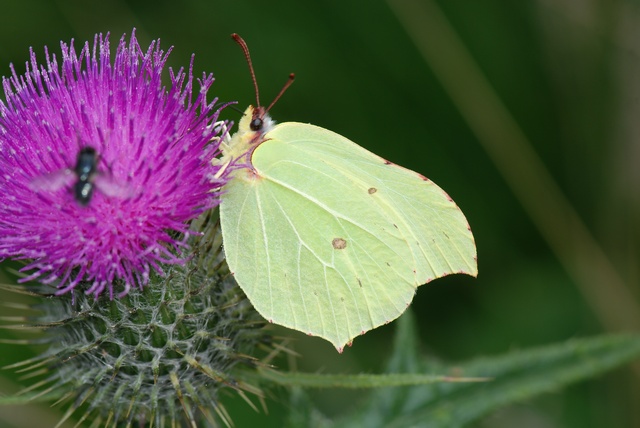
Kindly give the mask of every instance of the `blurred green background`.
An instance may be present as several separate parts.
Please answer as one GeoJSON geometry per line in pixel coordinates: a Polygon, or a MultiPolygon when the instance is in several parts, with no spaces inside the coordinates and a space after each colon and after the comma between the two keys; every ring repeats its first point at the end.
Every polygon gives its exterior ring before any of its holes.
{"type": "MultiPolygon", "coordinates": [[[[272,111],[275,120],[310,122],[337,132],[385,158],[426,175],[446,190],[464,211],[475,234],[479,255],[479,278],[449,277],[419,288],[412,307],[419,319],[424,352],[452,362],[606,332],[636,330],[640,327],[638,249],[639,242],[640,129],[635,118],[640,117],[640,4],[630,0],[431,1],[425,0],[298,1],[290,0],[181,1],[12,0],[3,2],[0,17],[0,75],[9,75],[11,62],[21,74],[31,46],[42,59],[44,44],[59,55],[59,41],[90,41],[97,32],[112,32],[112,46],[135,26],[142,47],[159,37],[164,47],[175,46],[169,65],[186,66],[192,53],[196,54],[195,71],[213,72],[216,78],[212,93],[225,101],[236,100],[240,109],[254,102],[253,88],[242,53],[229,36],[233,31],[242,35],[250,46],[263,103],[267,104],[293,71],[298,79],[272,111]]],[[[503,410],[476,424],[480,427],[568,427],[639,426],[640,369],[630,367],[503,410]]],[[[348,373],[379,370],[388,354],[393,323],[359,338],[340,356],[329,343],[282,330],[277,333],[294,337],[293,348],[302,355],[296,362],[300,370],[348,373]]],[[[240,400],[230,399],[227,404],[237,426],[279,426],[287,405],[285,394],[276,393],[268,402],[270,414],[256,413],[240,400]]],[[[14,408],[0,407],[0,427],[51,426],[59,416],[56,408],[31,406],[14,408]]],[[[360,393],[333,391],[314,395],[320,407],[332,416],[356,404],[360,393]]],[[[0,367],[18,361],[30,352],[14,345],[1,345],[0,367]]],[[[0,391],[15,391],[19,381],[10,369],[0,373],[0,391]]],[[[225,118],[238,121],[239,114],[227,108],[225,118]]]]}

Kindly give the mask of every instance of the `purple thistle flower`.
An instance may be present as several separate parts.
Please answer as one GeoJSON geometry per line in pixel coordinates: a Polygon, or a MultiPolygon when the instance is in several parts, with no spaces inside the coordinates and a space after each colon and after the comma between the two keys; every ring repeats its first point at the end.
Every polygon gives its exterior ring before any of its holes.
{"type": "Polygon", "coordinates": [[[214,80],[212,75],[203,75],[197,96],[193,99],[192,59],[189,70],[170,71],[170,83],[164,86],[161,75],[171,49],[165,54],[155,40],[145,53],[138,44],[134,31],[128,44],[121,38],[112,65],[108,36],[95,36],[93,50],[86,42],[78,55],[73,44],[62,43],[62,64],[45,48],[46,65],[39,65],[32,49],[26,74],[20,77],[11,65],[12,77],[2,79],[7,102],[0,105],[0,257],[28,261],[23,270],[31,273],[23,281],[36,279],[45,284],[57,284],[60,294],[69,291],[82,281],[88,283],[86,292],[98,296],[106,287],[113,298],[115,284],[122,284],[121,294],[126,294],[130,287],[146,285],[152,269],[163,275],[162,264],[184,263],[178,250],[185,245],[190,220],[219,203],[217,190],[223,179],[213,179],[220,168],[210,162],[218,152],[215,123],[219,112],[205,97],[214,80]],[[74,194],[74,184],[86,184],[84,198],[74,194]],[[79,158],[79,153],[88,147],[95,149],[96,156],[79,158]],[[81,162],[95,170],[78,171],[81,162]]]}

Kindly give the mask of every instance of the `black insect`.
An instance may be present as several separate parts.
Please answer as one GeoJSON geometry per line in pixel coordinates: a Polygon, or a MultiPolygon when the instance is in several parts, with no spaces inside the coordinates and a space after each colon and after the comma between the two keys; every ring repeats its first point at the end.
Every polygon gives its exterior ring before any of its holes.
{"type": "Polygon", "coordinates": [[[77,179],[73,186],[75,199],[80,205],[85,206],[89,203],[93,195],[94,185],[93,181],[97,171],[97,166],[98,158],[96,150],[92,147],[86,146],[81,149],[78,155],[76,164],[74,169],[77,179]]]}
{"type": "Polygon", "coordinates": [[[122,194],[122,188],[114,182],[110,174],[105,172],[98,171],[99,156],[95,148],[89,146],[85,146],[79,151],[74,169],[67,168],[45,175],[36,178],[31,182],[31,187],[38,191],[55,191],[63,187],[72,187],[74,198],[79,205],[83,206],[87,206],[90,202],[93,196],[95,187],[106,196],[116,196],[122,194]]]}

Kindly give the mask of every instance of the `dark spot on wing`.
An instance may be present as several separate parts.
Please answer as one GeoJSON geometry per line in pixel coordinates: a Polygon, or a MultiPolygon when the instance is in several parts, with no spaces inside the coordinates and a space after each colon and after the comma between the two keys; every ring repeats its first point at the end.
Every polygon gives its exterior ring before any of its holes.
{"type": "Polygon", "coordinates": [[[342,238],[335,238],[332,240],[332,244],[333,248],[338,250],[345,249],[347,245],[347,241],[342,238]]]}
{"type": "Polygon", "coordinates": [[[368,193],[371,194],[373,194],[377,192],[377,189],[374,187],[372,187],[368,189],[368,193]]]}
{"type": "Polygon", "coordinates": [[[361,288],[362,288],[362,283],[360,279],[358,278],[356,278],[358,283],[361,288]]]}

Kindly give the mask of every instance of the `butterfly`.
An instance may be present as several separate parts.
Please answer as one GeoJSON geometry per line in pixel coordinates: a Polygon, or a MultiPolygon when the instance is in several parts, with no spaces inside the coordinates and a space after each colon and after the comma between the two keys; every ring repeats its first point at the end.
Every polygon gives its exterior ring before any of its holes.
{"type": "Polygon", "coordinates": [[[222,144],[222,157],[215,161],[225,166],[236,164],[222,190],[220,220],[226,261],[235,279],[257,311],[270,322],[326,339],[340,352],[357,336],[395,319],[404,312],[412,300],[418,286],[445,275],[460,273],[477,276],[477,262],[475,241],[465,216],[448,194],[426,177],[385,160],[335,132],[310,124],[291,122],[276,124],[267,112],[293,81],[293,74],[268,108],[260,106],[256,80],[247,45],[239,36],[231,35],[244,51],[256,90],[256,107],[248,106],[235,134],[222,144]]]}

